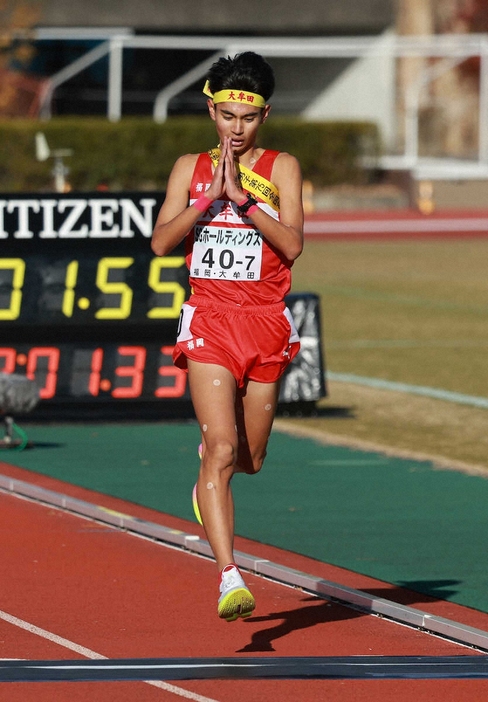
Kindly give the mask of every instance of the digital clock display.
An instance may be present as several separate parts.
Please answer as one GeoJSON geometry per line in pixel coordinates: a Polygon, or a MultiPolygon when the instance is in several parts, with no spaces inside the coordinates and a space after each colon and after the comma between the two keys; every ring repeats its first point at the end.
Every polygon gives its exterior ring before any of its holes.
{"type": "Polygon", "coordinates": [[[161,197],[126,196],[119,198],[58,196],[59,200],[25,199],[0,200],[0,244],[2,251],[0,262],[0,329],[15,325],[102,325],[106,322],[140,323],[157,325],[161,320],[178,318],[182,304],[189,292],[187,271],[182,248],[170,257],[153,257],[149,243],[154,221],[161,203],[161,197]]]}
{"type": "Polygon", "coordinates": [[[154,400],[160,398],[189,398],[187,387],[187,375],[172,364],[173,346],[153,343],[139,344],[106,344],[99,346],[92,344],[65,344],[61,343],[41,346],[22,344],[0,347],[0,372],[13,373],[24,373],[28,377],[36,380],[41,400],[51,400],[61,397],[77,402],[92,402],[102,400],[154,400]]]}
{"type": "MultiPolygon", "coordinates": [[[[179,400],[191,408],[186,374],[173,366],[172,357],[181,306],[190,293],[183,243],[170,256],[155,257],[149,247],[152,230],[164,196],[160,193],[87,194],[0,196],[0,372],[22,374],[35,381],[39,390],[40,408],[59,406],[85,408],[93,405],[159,404],[179,400]]],[[[302,349],[285,374],[280,395],[281,402],[312,401],[324,396],[325,389],[320,342],[318,303],[315,297],[307,295],[287,300],[299,332],[304,331],[302,349]]]]}
{"type": "Polygon", "coordinates": [[[106,321],[146,322],[177,318],[188,291],[187,274],[184,256],[152,257],[150,250],[132,250],[130,255],[104,255],[98,246],[98,252],[67,256],[58,250],[46,255],[28,254],[0,259],[0,323],[13,322],[20,324],[97,324],[106,321]]]}

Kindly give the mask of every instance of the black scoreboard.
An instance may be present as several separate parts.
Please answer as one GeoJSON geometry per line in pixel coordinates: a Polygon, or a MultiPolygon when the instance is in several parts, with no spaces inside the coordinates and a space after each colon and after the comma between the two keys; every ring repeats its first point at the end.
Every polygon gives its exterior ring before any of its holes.
{"type": "MultiPolygon", "coordinates": [[[[23,374],[35,381],[39,389],[40,409],[55,408],[71,414],[99,406],[124,409],[150,407],[161,415],[171,415],[177,408],[176,400],[186,406],[190,401],[186,375],[172,364],[172,355],[181,305],[189,294],[188,274],[182,245],[169,256],[155,257],[150,248],[150,236],[164,193],[87,193],[36,195],[0,195],[0,372],[23,374]]],[[[292,295],[287,301],[296,321],[293,305],[298,305],[298,328],[305,323],[316,337],[315,359],[310,356],[310,343],[305,342],[304,356],[300,353],[288,371],[299,370],[300,379],[283,380],[281,402],[314,401],[325,394],[317,310],[318,302],[313,295],[292,295]]]]}

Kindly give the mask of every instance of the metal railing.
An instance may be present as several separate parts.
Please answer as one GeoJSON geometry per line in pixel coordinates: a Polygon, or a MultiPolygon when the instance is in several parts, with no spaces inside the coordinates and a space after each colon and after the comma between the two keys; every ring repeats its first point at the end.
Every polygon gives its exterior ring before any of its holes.
{"type": "Polygon", "coordinates": [[[417,169],[419,177],[430,169],[443,169],[448,178],[451,171],[458,177],[488,177],[488,96],[488,34],[451,34],[428,36],[399,36],[392,34],[388,42],[380,41],[380,37],[270,37],[266,38],[223,36],[137,36],[126,30],[65,30],[44,28],[37,30],[36,39],[40,41],[47,39],[100,39],[100,44],[48,79],[41,101],[40,117],[50,119],[53,96],[57,88],[104,56],[109,56],[109,68],[107,92],[107,119],[118,122],[122,116],[123,94],[122,86],[124,49],[206,50],[213,54],[157,93],[153,108],[153,119],[161,123],[167,118],[169,101],[204,76],[210,64],[220,55],[230,55],[247,50],[253,50],[269,58],[332,59],[360,59],[378,56],[387,59],[418,58],[438,60],[433,64],[427,64],[421,68],[416,80],[405,89],[404,144],[403,153],[386,155],[382,160],[383,167],[412,170],[417,169]],[[422,158],[419,154],[420,95],[423,89],[444,73],[471,57],[479,57],[480,61],[478,159],[461,162],[457,160],[422,158]]]}

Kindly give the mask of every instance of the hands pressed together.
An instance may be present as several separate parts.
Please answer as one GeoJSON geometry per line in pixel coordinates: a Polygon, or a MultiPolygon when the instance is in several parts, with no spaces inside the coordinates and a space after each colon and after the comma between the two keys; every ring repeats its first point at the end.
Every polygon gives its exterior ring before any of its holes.
{"type": "Polygon", "coordinates": [[[210,200],[222,199],[224,196],[237,204],[241,203],[245,198],[245,194],[241,187],[233,151],[231,137],[224,137],[220,147],[221,150],[218,165],[216,166],[212,182],[205,194],[210,200]]]}

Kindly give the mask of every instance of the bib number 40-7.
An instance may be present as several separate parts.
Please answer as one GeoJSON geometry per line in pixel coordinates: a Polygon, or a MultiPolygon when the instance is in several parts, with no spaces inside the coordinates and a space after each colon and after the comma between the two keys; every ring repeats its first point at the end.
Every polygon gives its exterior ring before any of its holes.
{"type": "Polygon", "coordinates": [[[209,247],[196,246],[193,251],[190,275],[197,278],[259,281],[261,272],[261,249],[255,250],[251,253],[248,249],[209,247]]]}
{"type": "Polygon", "coordinates": [[[262,248],[262,238],[259,232],[253,229],[236,227],[228,229],[210,226],[196,226],[195,233],[190,274],[194,278],[220,279],[250,281],[259,281],[261,276],[262,248]]]}

